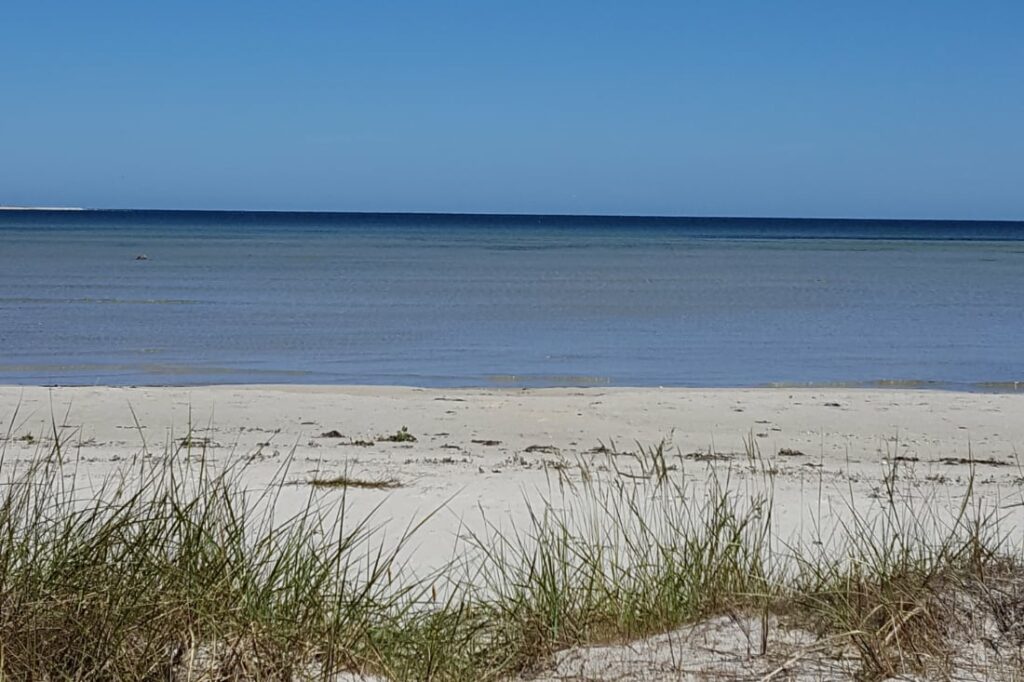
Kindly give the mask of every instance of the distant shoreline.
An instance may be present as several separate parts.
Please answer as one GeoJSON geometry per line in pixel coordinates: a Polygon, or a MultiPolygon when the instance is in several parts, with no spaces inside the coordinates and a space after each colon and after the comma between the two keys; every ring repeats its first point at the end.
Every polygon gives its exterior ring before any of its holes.
{"type": "Polygon", "coordinates": [[[38,206],[14,206],[0,205],[0,210],[17,211],[83,211],[87,209],[80,207],[60,207],[38,206]]]}

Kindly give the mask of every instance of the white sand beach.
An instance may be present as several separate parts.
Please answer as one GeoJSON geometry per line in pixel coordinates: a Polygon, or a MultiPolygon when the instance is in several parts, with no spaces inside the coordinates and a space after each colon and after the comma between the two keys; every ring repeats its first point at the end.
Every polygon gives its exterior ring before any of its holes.
{"type": "MultiPolygon", "coordinates": [[[[995,512],[1001,534],[1020,544],[1024,522],[1023,477],[1018,457],[1024,446],[1024,395],[904,390],[792,389],[636,389],[450,390],[391,387],[268,386],[0,388],[0,417],[4,424],[2,474],[6,478],[52,450],[54,431],[65,444],[65,477],[86,492],[120,471],[129,476],[169,454],[194,466],[244,463],[244,484],[258,495],[280,481],[274,514],[284,520],[311,504],[334,510],[344,500],[351,524],[369,515],[382,544],[395,543],[407,527],[429,517],[397,555],[402,573],[419,579],[467,554],[467,534],[511,534],[529,527],[529,509],[558,503],[565,491],[589,472],[629,478],[637,461],[630,453],[662,442],[672,474],[686,476],[699,507],[710,477],[740,497],[764,494],[772,499],[771,526],[777,553],[828,546],[834,532],[856,515],[866,519],[883,504],[889,485],[925,519],[952,518],[970,485],[975,503],[995,512]],[[343,475],[357,481],[389,483],[386,488],[312,488],[310,482],[343,475]]],[[[668,679],[852,679],[860,665],[853,649],[771,616],[770,623],[740,612],[728,613],[638,641],[565,649],[521,679],[655,680],[668,679]],[[759,640],[767,644],[766,654],[757,654],[759,640]]],[[[1012,678],[1017,663],[1010,649],[985,649],[971,633],[960,640],[949,664],[957,674],[1012,678]]],[[[345,673],[337,680],[385,680],[345,673]]],[[[977,627],[993,629],[991,618],[977,627]]]]}
{"type": "MultiPolygon", "coordinates": [[[[779,536],[787,539],[821,532],[853,506],[867,508],[878,495],[881,482],[895,459],[903,486],[930,504],[954,504],[974,472],[975,493],[1005,510],[1002,529],[1017,536],[1024,527],[1024,474],[1017,456],[1024,451],[1024,395],[907,390],[825,389],[686,389],[626,388],[461,390],[352,386],[277,386],[0,388],[0,417],[10,435],[4,467],[8,470],[33,458],[56,424],[73,447],[79,479],[95,483],[128,465],[145,450],[156,455],[178,447],[191,429],[194,454],[204,447],[209,462],[249,461],[245,476],[254,490],[267,485],[291,456],[285,479],[298,483],[345,474],[367,480],[393,480],[402,487],[392,490],[348,489],[347,502],[357,514],[379,506],[375,520],[406,522],[439,510],[420,535],[414,563],[427,566],[449,559],[460,524],[478,522],[482,512],[492,524],[515,522],[525,513],[524,500],[556,494],[560,474],[570,479],[580,458],[601,467],[607,447],[624,453],[665,441],[670,459],[697,483],[712,472],[749,491],[765,487],[767,462],[779,536]],[[406,442],[381,441],[404,427],[417,440],[406,442]],[[748,467],[747,449],[751,442],[765,463],[748,467]]],[[[289,486],[281,504],[282,515],[306,503],[308,485],[289,486]]]]}

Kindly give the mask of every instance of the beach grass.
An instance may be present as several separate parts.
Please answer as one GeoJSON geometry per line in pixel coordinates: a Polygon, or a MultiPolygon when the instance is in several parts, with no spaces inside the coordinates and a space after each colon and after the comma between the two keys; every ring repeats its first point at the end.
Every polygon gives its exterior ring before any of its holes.
{"type": "Polygon", "coordinates": [[[315,680],[346,671],[400,680],[499,680],[537,671],[560,650],[589,644],[630,641],[723,613],[745,613],[797,622],[836,646],[831,654],[865,680],[901,674],[938,674],[954,665],[958,644],[972,626],[964,614],[992,613],[993,633],[1021,647],[1024,611],[1014,586],[1024,584],[1019,552],[1000,535],[998,511],[982,503],[971,486],[951,514],[931,513],[902,493],[897,464],[883,475],[883,494],[871,510],[852,509],[851,521],[809,544],[790,545],[772,533],[772,467],[750,442],[742,481],[730,467],[698,484],[687,477],[664,443],[625,454],[611,448],[556,471],[560,502],[534,503],[524,525],[507,529],[489,518],[467,538],[459,559],[426,575],[410,572],[399,557],[430,514],[384,542],[372,514],[352,519],[344,491],[365,484],[394,482],[322,479],[342,492],[332,503],[317,494],[315,481],[304,509],[284,520],[275,515],[276,501],[290,475],[287,462],[267,489],[254,492],[244,486],[245,461],[214,467],[201,451],[182,453],[189,436],[160,453],[141,452],[137,460],[96,486],[79,479],[76,449],[54,424],[51,434],[34,438],[36,453],[29,465],[5,464],[9,434],[0,448],[0,672],[4,679],[315,680]]]}

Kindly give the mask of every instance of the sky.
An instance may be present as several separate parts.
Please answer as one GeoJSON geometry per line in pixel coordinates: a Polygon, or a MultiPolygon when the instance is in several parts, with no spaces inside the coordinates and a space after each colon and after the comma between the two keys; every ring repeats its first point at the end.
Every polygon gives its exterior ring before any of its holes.
{"type": "Polygon", "coordinates": [[[684,215],[1024,219],[1024,2],[871,2],[659,2],[590,0],[291,2],[180,0],[174,2],[3,0],[0,17],[0,204],[136,208],[684,215]]]}

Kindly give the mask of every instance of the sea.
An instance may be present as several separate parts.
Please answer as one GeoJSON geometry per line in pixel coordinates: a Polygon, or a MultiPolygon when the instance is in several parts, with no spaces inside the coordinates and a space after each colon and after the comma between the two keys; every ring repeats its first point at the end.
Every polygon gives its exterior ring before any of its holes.
{"type": "Polygon", "coordinates": [[[443,387],[642,386],[907,386],[993,391],[1024,389],[1024,223],[794,219],[95,210],[76,211],[0,210],[0,384],[85,385],[180,385],[240,383],[367,384],[443,387]]]}

